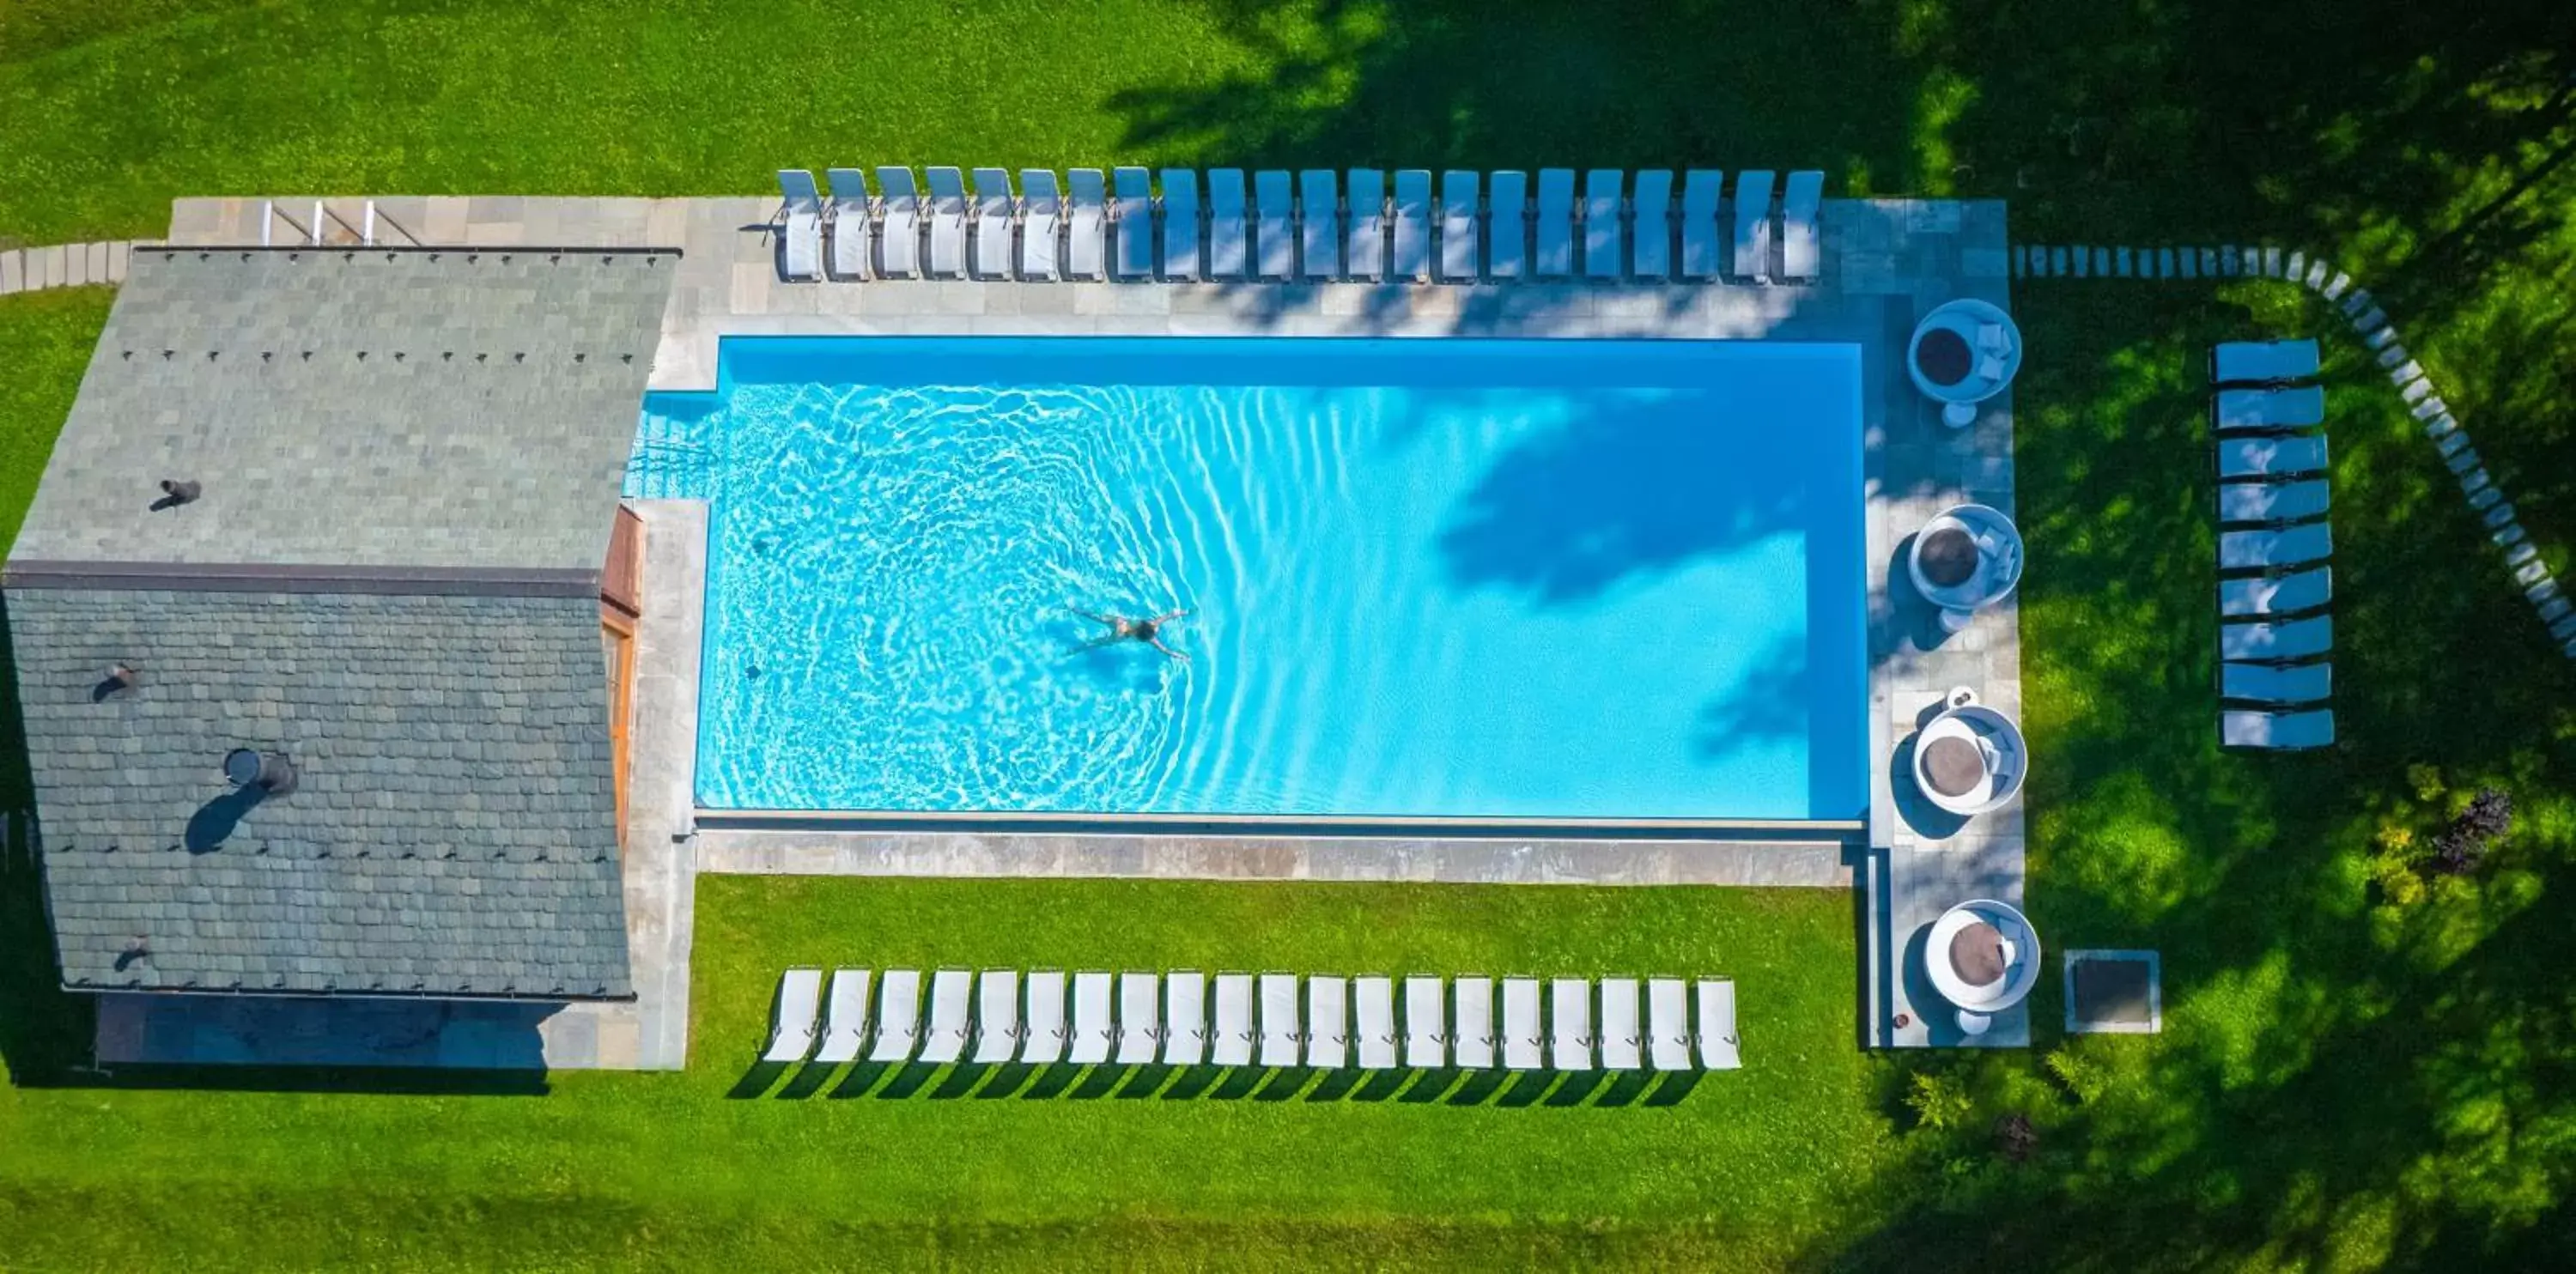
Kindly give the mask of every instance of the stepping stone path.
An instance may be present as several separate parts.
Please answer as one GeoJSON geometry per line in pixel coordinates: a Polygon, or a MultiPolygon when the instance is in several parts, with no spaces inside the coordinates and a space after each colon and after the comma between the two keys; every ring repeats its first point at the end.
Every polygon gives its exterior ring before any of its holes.
{"type": "Polygon", "coordinates": [[[2270,278],[2296,283],[2335,305],[2375,359],[2460,483],[2463,495],[2504,557],[2506,569],[2566,656],[2576,660],[2576,609],[2543,562],[2460,425],[2427,374],[2404,345],[2393,323],[2367,290],[2319,256],[2264,246],[2117,248],[2024,246],[2008,254],[2015,278],[2120,277],[2147,278],[2270,278]]]}
{"type": "Polygon", "coordinates": [[[0,252],[0,295],[79,285],[122,283],[135,241],[107,241],[17,249],[0,252]]]}

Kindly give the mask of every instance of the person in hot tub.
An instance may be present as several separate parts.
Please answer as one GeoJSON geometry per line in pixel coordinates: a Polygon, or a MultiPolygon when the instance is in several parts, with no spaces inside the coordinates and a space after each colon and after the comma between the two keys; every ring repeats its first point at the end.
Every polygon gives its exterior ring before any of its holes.
{"type": "Polygon", "coordinates": [[[1172,659],[1188,662],[1189,656],[1164,644],[1159,635],[1163,625],[1181,620],[1188,613],[1186,609],[1177,609],[1152,618],[1132,619],[1114,614],[1098,614],[1070,607],[1076,614],[1107,626],[1110,632],[1084,643],[1077,649],[1088,650],[1128,640],[1143,642],[1172,659]]]}

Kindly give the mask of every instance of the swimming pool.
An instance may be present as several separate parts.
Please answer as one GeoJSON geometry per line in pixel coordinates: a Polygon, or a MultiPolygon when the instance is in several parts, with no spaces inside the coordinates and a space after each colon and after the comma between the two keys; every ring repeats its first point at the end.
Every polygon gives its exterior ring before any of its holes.
{"type": "Polygon", "coordinates": [[[717,394],[691,408],[658,394],[647,414],[691,412],[713,476],[696,795],[708,809],[1506,819],[1854,819],[1867,804],[1859,355],[1856,346],[1744,342],[1106,338],[728,339],[717,394]],[[1174,611],[1163,654],[1082,614],[1139,617],[1174,611]]]}

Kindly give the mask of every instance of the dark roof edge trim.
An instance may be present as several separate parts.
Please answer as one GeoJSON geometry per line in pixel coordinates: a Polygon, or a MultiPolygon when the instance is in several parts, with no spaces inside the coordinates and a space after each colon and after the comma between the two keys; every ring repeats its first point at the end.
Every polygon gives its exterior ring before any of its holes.
{"type": "Polygon", "coordinates": [[[633,989],[613,994],[507,992],[395,991],[375,989],[319,991],[310,989],[197,987],[159,987],[136,984],[68,980],[60,983],[63,992],[81,994],[102,994],[351,1000],[358,999],[414,1001],[427,1000],[538,1003],[627,1002],[638,999],[633,989]]]}
{"type": "Polygon", "coordinates": [[[317,255],[382,253],[412,255],[448,253],[503,256],[526,255],[683,256],[683,249],[676,246],[493,244],[266,244],[182,244],[150,243],[133,246],[136,254],[157,254],[167,259],[191,253],[203,257],[218,253],[255,253],[271,255],[308,253],[317,255]]]}
{"type": "Polygon", "coordinates": [[[589,568],[540,568],[348,566],[301,564],[207,564],[26,560],[9,562],[4,576],[7,588],[115,591],[246,592],[513,597],[592,597],[598,593],[601,571],[589,568]]]}

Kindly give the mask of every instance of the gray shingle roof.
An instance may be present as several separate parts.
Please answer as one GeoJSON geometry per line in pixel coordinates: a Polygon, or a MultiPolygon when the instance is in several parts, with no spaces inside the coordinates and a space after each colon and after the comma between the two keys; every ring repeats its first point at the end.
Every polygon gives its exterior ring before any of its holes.
{"type": "Polygon", "coordinates": [[[423,596],[11,588],[7,602],[43,835],[48,890],[66,984],[131,987],[588,997],[630,994],[614,815],[607,694],[595,600],[579,597],[423,596]],[[293,793],[244,808],[218,770],[225,751],[243,746],[287,752],[300,772],[293,793]],[[137,688],[95,699],[108,667],[120,662],[141,672],[137,688]],[[150,954],[128,956],[138,936],[150,954]]]}

